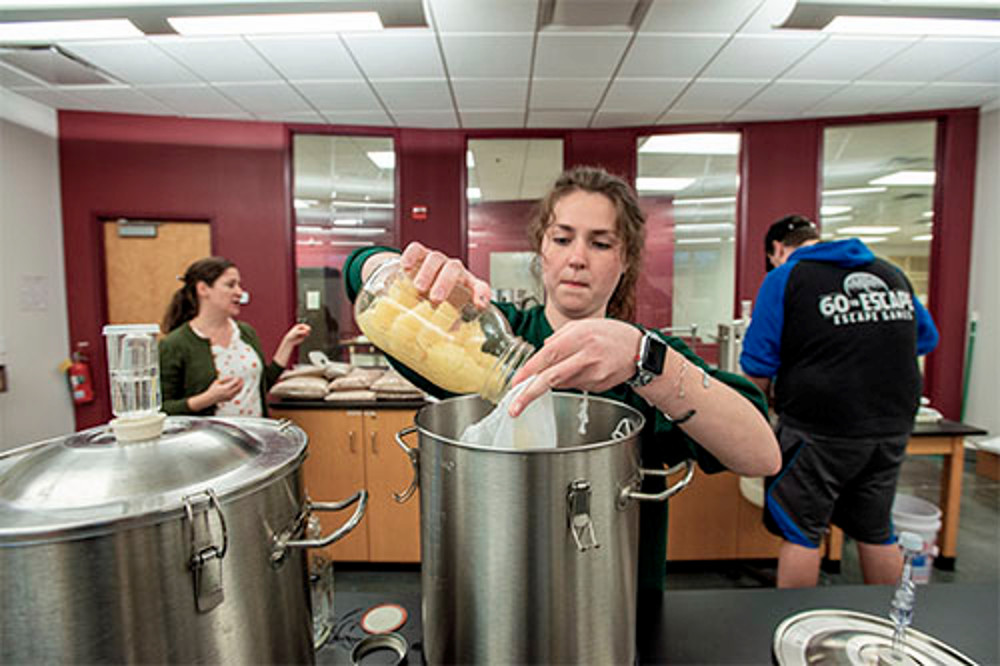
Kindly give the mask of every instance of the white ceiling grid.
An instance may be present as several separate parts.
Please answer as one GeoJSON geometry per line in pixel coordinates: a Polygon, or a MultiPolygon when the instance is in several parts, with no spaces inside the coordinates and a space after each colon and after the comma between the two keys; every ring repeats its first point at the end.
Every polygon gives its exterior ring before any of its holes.
{"type": "Polygon", "coordinates": [[[0,64],[0,86],[54,108],[204,117],[391,126],[490,128],[543,127],[586,127],[784,119],[1000,104],[1000,39],[876,38],[845,37],[805,31],[778,31],[770,28],[788,2],[781,0],[653,0],[638,28],[554,26],[539,30],[539,0],[424,0],[430,28],[298,37],[192,38],[157,36],[138,39],[64,42],[58,46],[108,72],[121,84],[104,86],[52,86],[0,64]]]}

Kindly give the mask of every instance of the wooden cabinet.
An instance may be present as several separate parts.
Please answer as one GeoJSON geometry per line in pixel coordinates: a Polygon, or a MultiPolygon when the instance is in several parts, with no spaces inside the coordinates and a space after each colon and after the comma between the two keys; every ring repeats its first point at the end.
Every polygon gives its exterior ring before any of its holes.
{"type": "MultiPolygon", "coordinates": [[[[419,492],[403,504],[397,503],[392,495],[407,489],[413,477],[413,470],[407,457],[394,441],[395,433],[412,424],[415,413],[414,409],[305,409],[275,408],[270,411],[273,418],[287,418],[301,427],[309,436],[308,455],[303,467],[305,490],[314,501],[337,501],[348,497],[363,487],[369,491],[369,501],[365,518],[349,535],[322,551],[334,561],[420,562],[419,492]]],[[[329,533],[348,518],[353,507],[342,512],[320,514],[324,533],[329,533]]],[[[416,446],[416,437],[407,439],[408,446],[416,446]]]]}

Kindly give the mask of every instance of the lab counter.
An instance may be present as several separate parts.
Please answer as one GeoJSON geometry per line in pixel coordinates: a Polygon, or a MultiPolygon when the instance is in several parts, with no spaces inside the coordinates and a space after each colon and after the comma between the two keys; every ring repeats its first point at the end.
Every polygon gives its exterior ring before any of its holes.
{"type": "MultiPolygon", "coordinates": [[[[639,664],[772,664],[771,647],[775,630],[784,619],[803,611],[817,609],[845,609],[886,618],[894,589],[890,586],[830,586],[807,589],[789,590],[768,589],[672,590],[640,597],[638,612],[637,641],[639,664]]],[[[986,584],[935,584],[917,587],[913,628],[943,642],[981,664],[1000,664],[1000,641],[998,637],[1000,589],[996,583],[986,584]]],[[[335,592],[335,614],[339,620],[335,636],[317,653],[317,665],[350,664],[350,649],[364,633],[351,619],[379,603],[400,603],[408,612],[408,620],[399,631],[409,644],[408,664],[422,664],[420,599],[418,594],[382,594],[335,592]]]]}

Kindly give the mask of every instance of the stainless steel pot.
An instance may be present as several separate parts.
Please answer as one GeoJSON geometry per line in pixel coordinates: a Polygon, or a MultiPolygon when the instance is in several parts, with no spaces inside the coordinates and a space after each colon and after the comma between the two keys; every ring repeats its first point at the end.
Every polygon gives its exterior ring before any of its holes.
{"type": "Polygon", "coordinates": [[[638,500],[663,501],[686,486],[694,472],[690,460],[669,471],[643,469],[640,465],[639,435],[645,421],[638,411],[614,401],[590,397],[587,433],[580,435],[578,416],[582,396],[557,392],[554,397],[558,448],[522,450],[481,447],[457,441],[465,427],[484,417],[492,405],[472,395],[427,405],[418,412],[414,427],[402,430],[395,438],[414,464],[414,484],[396,499],[404,502],[420,484],[421,510],[423,621],[423,650],[428,663],[562,663],[629,664],[634,663],[638,538],[638,500]],[[663,476],[687,466],[683,480],[655,495],[638,491],[643,476],[663,476]],[[413,431],[419,432],[419,450],[407,446],[402,438],[413,431]],[[626,436],[616,439],[611,436],[624,420],[628,423],[626,436]]]}
{"type": "Polygon", "coordinates": [[[263,419],[203,419],[171,417],[157,440],[119,444],[107,426],[33,444],[0,455],[0,663],[311,663],[314,657],[304,548],[332,544],[360,522],[368,499],[364,489],[341,503],[312,503],[303,494],[300,469],[306,450],[306,433],[290,423],[263,419]],[[300,539],[313,511],[335,511],[358,504],[345,525],[324,538],[300,539]]]}

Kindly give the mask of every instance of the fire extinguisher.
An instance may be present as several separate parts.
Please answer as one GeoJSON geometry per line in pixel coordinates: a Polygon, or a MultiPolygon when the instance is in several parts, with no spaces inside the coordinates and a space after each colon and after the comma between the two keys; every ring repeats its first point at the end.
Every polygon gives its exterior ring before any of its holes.
{"type": "Polygon", "coordinates": [[[89,345],[86,341],[77,344],[78,350],[72,354],[72,361],[68,366],[66,371],[73,402],[78,405],[86,404],[94,401],[94,391],[89,362],[85,354],[85,348],[89,345]]]}

